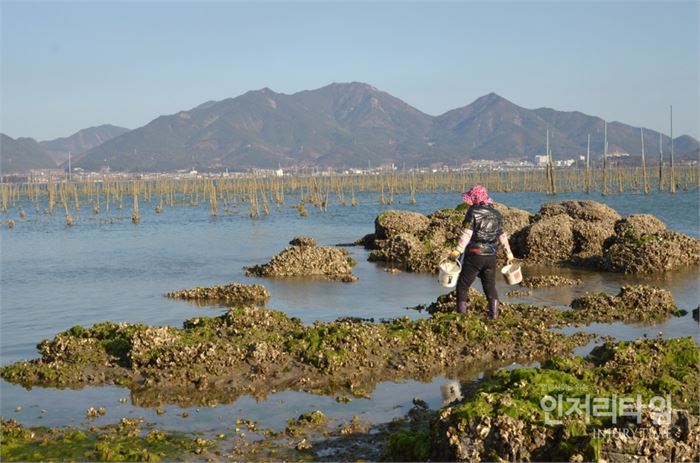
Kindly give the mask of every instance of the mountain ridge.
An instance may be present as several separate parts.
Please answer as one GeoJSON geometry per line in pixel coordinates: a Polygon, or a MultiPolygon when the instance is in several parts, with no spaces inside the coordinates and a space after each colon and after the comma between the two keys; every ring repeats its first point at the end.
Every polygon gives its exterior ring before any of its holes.
{"type": "MultiPolygon", "coordinates": [[[[301,166],[344,168],[391,163],[413,167],[440,163],[455,166],[472,159],[531,159],[538,154],[544,154],[546,133],[550,132],[550,146],[555,159],[572,158],[586,153],[588,133],[591,135],[591,159],[598,159],[603,151],[604,119],[577,111],[561,111],[545,107],[530,109],[524,108],[493,92],[486,94],[465,105],[436,116],[428,115],[400,99],[369,84],[358,82],[340,83],[334,82],[320,88],[288,94],[276,92],[267,87],[218,101],[210,100],[188,109],[157,117],[143,126],[117,134],[107,139],[93,138],[95,146],[73,144],[73,166],[95,171],[106,167],[118,171],[172,171],[193,168],[212,171],[301,166]]],[[[609,122],[608,127],[608,153],[627,152],[634,158],[640,151],[640,129],[620,122],[609,122]]],[[[690,136],[682,135],[673,140],[678,160],[685,152],[692,159],[700,143],[690,136]]],[[[645,128],[645,147],[648,159],[654,162],[659,149],[659,133],[645,128]]],[[[65,154],[66,140],[84,131],[80,131],[71,137],[40,143],[47,148],[62,140],[65,154]]],[[[661,136],[665,154],[670,151],[670,138],[661,136]]]]}
{"type": "Polygon", "coordinates": [[[94,126],[82,129],[67,137],[62,137],[50,140],[38,142],[41,146],[58,165],[68,160],[68,152],[73,156],[78,156],[90,149],[100,145],[106,141],[129,131],[129,129],[109,124],[103,124],[98,126],[94,126]]]}

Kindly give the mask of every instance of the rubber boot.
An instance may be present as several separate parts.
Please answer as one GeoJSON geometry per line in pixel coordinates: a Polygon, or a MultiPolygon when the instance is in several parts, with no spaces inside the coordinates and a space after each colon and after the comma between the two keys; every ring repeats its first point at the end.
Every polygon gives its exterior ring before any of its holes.
{"type": "Polygon", "coordinates": [[[500,311],[499,310],[499,302],[496,298],[496,300],[489,301],[488,305],[489,309],[488,318],[494,320],[498,319],[500,311]]]}
{"type": "Polygon", "coordinates": [[[466,314],[468,305],[467,301],[458,301],[457,304],[457,312],[461,314],[466,314]]]}

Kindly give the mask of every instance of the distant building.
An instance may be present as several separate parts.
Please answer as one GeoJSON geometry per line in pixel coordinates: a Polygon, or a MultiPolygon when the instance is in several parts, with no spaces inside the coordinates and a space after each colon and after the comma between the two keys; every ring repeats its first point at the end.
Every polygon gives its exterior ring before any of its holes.
{"type": "Polygon", "coordinates": [[[534,162],[536,166],[543,166],[547,164],[549,159],[547,155],[537,155],[535,156],[535,160],[534,162]]]}

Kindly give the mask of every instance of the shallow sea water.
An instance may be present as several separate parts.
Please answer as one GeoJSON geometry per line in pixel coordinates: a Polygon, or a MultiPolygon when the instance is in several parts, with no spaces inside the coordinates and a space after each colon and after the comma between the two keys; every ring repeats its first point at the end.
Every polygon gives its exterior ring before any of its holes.
{"type": "MultiPolygon", "coordinates": [[[[347,248],[359,264],[355,269],[360,281],[349,284],[316,280],[270,280],[244,277],[243,266],[266,262],[297,235],[309,235],[322,246],[351,242],[373,231],[373,220],[384,209],[413,210],[427,214],[439,208],[458,205],[459,194],[421,194],[416,205],[408,205],[406,197],[397,197],[393,206],[380,206],[377,194],[359,194],[357,207],[331,205],[326,213],[310,209],[310,217],[302,218],[290,206],[296,199],[288,195],[287,205],[258,220],[249,220],[247,208],[239,208],[211,219],[207,202],[195,207],[165,208],[162,214],[154,214],[153,204],[141,203],[141,222],[134,226],[130,220],[131,209],[111,207],[109,214],[93,216],[87,204],[75,218],[75,226],[67,229],[59,209],[51,216],[33,213],[33,206],[24,205],[28,218],[19,219],[16,207],[0,220],[16,219],[16,229],[0,231],[0,363],[4,364],[37,357],[36,343],[74,325],[90,325],[105,320],[179,326],[188,318],[222,314],[226,308],[204,307],[165,298],[162,294],[179,289],[236,282],[265,284],[272,296],[267,306],[300,318],[306,323],[352,316],[377,319],[404,316],[419,318],[427,315],[405,308],[432,301],[446,291],[437,284],[435,276],[405,273],[391,274],[366,259],[369,252],[359,247],[347,248]]],[[[416,396],[435,408],[442,404],[440,387],[450,379],[438,376],[428,383],[414,381],[380,383],[368,399],[356,399],[346,404],[327,397],[292,391],[277,392],[260,401],[246,395],[229,404],[196,408],[164,407],[165,414],[131,404],[128,388],[93,387],[80,390],[28,389],[0,381],[0,405],[2,417],[17,419],[28,425],[86,425],[86,408],[106,406],[108,414],[89,423],[114,423],[124,416],[141,417],[164,428],[209,433],[230,432],[237,418],[254,419],[263,427],[282,429],[287,419],[317,408],[337,422],[349,420],[353,415],[377,424],[405,414],[416,396]],[[186,419],[179,416],[184,410],[190,414],[186,419]]],[[[651,213],[665,221],[669,228],[700,238],[698,190],[676,194],[656,193],[647,196],[629,193],[604,197],[598,195],[560,194],[553,198],[540,193],[494,193],[494,200],[536,213],[543,201],[573,199],[593,199],[608,204],[622,214],[651,213]]],[[[700,303],[699,270],[695,267],[678,272],[642,277],[557,268],[555,273],[583,279],[582,286],[534,290],[531,297],[512,299],[505,297],[508,287],[500,281],[498,287],[502,300],[566,307],[572,299],[590,290],[617,293],[621,285],[631,283],[653,284],[671,290],[679,307],[689,312],[700,303]]],[[[669,337],[692,336],[698,341],[698,325],[689,315],[656,325],[599,324],[575,329],[623,339],[660,336],[669,337]]],[[[525,273],[554,273],[554,268],[525,268],[525,273]]],[[[585,355],[592,344],[575,352],[585,355]]]]}

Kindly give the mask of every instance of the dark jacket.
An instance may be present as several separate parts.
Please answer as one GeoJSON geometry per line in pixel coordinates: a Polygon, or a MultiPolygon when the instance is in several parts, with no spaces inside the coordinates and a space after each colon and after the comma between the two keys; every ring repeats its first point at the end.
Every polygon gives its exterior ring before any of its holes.
{"type": "Polygon", "coordinates": [[[493,255],[497,254],[498,244],[498,238],[502,233],[502,216],[496,209],[489,205],[473,205],[468,209],[463,222],[463,228],[471,228],[473,232],[471,239],[466,248],[465,253],[470,254],[493,255]]]}

